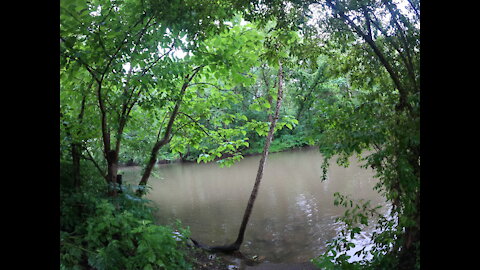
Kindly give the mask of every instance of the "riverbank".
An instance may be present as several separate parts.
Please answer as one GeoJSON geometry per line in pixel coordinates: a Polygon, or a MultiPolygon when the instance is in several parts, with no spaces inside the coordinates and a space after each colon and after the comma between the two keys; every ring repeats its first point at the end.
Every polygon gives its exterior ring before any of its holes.
{"type": "Polygon", "coordinates": [[[220,256],[214,254],[210,254],[203,250],[196,248],[188,250],[188,259],[193,266],[193,270],[230,270],[229,266],[229,262],[220,256]]]}
{"type": "Polygon", "coordinates": [[[219,253],[212,253],[196,248],[189,250],[188,254],[194,270],[319,270],[313,263],[309,262],[295,263],[273,263],[263,260],[266,258],[262,256],[245,256],[245,254],[243,259],[236,256],[219,253]]]}
{"type": "MultiPolygon", "coordinates": [[[[294,147],[277,149],[269,151],[269,153],[276,153],[290,151],[299,151],[308,149],[316,147],[317,146],[311,145],[304,145],[306,146],[294,147]]],[[[194,163],[197,161],[179,158],[177,159],[168,160],[166,159],[158,160],[156,164],[161,165],[165,164],[188,163],[194,163]]],[[[139,166],[142,165],[131,160],[130,161],[124,162],[120,162],[120,167],[130,167],[139,166]]],[[[257,156],[262,154],[262,150],[260,149],[257,151],[249,151],[241,154],[245,157],[253,156],[257,156]]],[[[221,156],[223,157],[216,158],[213,162],[214,162],[225,158],[229,156],[221,156]]]]}

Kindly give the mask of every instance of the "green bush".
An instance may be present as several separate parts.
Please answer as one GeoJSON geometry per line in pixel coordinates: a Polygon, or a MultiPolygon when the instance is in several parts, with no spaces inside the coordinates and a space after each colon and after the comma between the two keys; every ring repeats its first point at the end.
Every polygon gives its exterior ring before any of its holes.
{"type": "Polygon", "coordinates": [[[147,200],[136,197],[130,189],[126,189],[115,198],[106,197],[104,192],[93,188],[83,180],[81,190],[74,190],[64,186],[61,190],[61,204],[60,257],[61,269],[97,269],[101,270],[118,269],[190,269],[189,265],[185,258],[186,239],[189,235],[189,231],[181,227],[180,223],[170,226],[162,226],[154,224],[152,210],[147,200]]]}

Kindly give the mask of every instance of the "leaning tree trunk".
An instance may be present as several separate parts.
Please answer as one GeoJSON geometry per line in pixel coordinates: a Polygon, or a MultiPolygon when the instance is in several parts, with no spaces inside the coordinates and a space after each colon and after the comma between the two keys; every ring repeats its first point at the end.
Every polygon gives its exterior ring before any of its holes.
{"type": "Polygon", "coordinates": [[[260,160],[258,169],[254,185],[246,208],[244,214],[243,218],[236,241],[232,244],[225,246],[217,246],[211,247],[203,245],[192,239],[192,240],[196,246],[213,251],[233,252],[238,250],[243,242],[246,229],[258,192],[261,180],[263,176],[263,172],[266,161],[268,155],[271,142],[272,141],[276,123],[279,117],[279,112],[281,105],[283,93],[283,74],[282,65],[280,61],[278,77],[279,81],[278,86],[277,98],[274,116],[269,118],[271,119],[270,127],[265,143],[262,155],[260,160]]]}
{"type": "Polygon", "coordinates": [[[194,69],[193,75],[186,75],[185,79],[186,79],[180,91],[179,98],[176,102],[174,108],[172,112],[163,137],[161,140],[157,141],[152,149],[149,160],[146,166],[141,179],[139,183],[139,186],[135,194],[140,197],[145,194],[145,187],[157,160],[157,155],[160,149],[165,145],[172,139],[171,135],[174,122],[178,114],[185,92],[189,85],[189,84],[195,76],[203,67],[203,65],[194,69]]]}
{"type": "MultiPolygon", "coordinates": [[[[137,190],[136,191],[136,195],[142,197],[145,193],[145,187],[153,169],[157,160],[157,155],[159,151],[160,148],[167,144],[169,140],[170,132],[169,133],[168,131],[162,140],[157,142],[152,149],[149,160],[145,168],[137,190]]],[[[172,114],[171,118],[172,122],[172,124],[176,114],[172,114]]]]}
{"type": "Polygon", "coordinates": [[[233,244],[236,248],[238,250],[243,241],[246,228],[249,219],[253,208],[254,203],[256,199],[261,180],[263,176],[263,172],[266,161],[268,155],[271,142],[272,141],[276,123],[279,117],[279,112],[281,105],[283,93],[283,74],[282,65],[281,62],[279,66],[278,83],[278,88],[276,106],[274,115],[271,119],[270,129],[266,139],[261,159],[260,160],[258,169],[254,185],[243,217],[242,223],[240,227],[238,236],[234,244],[233,244]]]}

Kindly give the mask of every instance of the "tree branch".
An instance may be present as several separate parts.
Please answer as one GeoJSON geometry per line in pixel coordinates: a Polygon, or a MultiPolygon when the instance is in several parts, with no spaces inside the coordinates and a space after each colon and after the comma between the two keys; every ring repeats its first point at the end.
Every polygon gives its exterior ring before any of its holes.
{"type": "Polygon", "coordinates": [[[420,19],[420,15],[418,9],[413,3],[411,0],[407,0],[414,11],[418,19],[420,19]]]}
{"type": "Polygon", "coordinates": [[[187,114],[182,112],[180,112],[178,113],[186,116],[198,126],[206,135],[210,137],[211,135],[205,130],[203,126],[199,124],[197,120],[194,119],[194,118],[187,114]]]}
{"type": "Polygon", "coordinates": [[[397,106],[398,110],[401,110],[406,107],[411,111],[412,110],[411,106],[407,103],[407,92],[401,83],[398,75],[377,46],[375,42],[368,35],[364,33],[360,27],[353,22],[344,12],[341,8],[333,4],[331,0],[327,0],[326,2],[329,7],[336,12],[345,23],[352,27],[354,32],[364,39],[374,52],[377,56],[381,63],[389,74],[393,82],[400,94],[399,104],[397,106]]]}
{"type": "Polygon", "coordinates": [[[370,38],[371,39],[373,40],[372,32],[370,22],[370,17],[368,13],[368,11],[365,5],[363,5],[362,8],[363,13],[365,17],[367,28],[367,32],[368,30],[367,34],[370,38]]]}
{"type": "MultiPolygon", "coordinates": [[[[103,80],[110,66],[115,58],[122,48],[127,42],[128,40],[128,36],[130,32],[130,29],[132,29],[138,25],[139,23],[143,21],[143,19],[144,15],[142,15],[140,19],[131,27],[130,27],[129,31],[127,31],[122,41],[115,51],[113,55],[111,56],[102,73],[101,80],[103,80]]],[[[140,35],[138,41],[143,35],[143,34],[146,30],[147,26],[145,26],[139,33],[140,35]]],[[[153,18],[152,16],[147,23],[148,26],[148,24],[153,18]]]]}
{"type": "MultiPolygon", "coordinates": [[[[417,92],[419,91],[413,69],[413,66],[411,54],[411,50],[406,38],[405,31],[400,25],[397,19],[397,17],[401,16],[402,15],[398,13],[398,8],[396,8],[395,4],[390,2],[391,1],[384,1],[384,3],[391,15],[392,20],[395,26],[398,30],[399,36],[400,36],[400,40],[404,46],[405,50],[406,58],[404,61],[408,73],[413,83],[413,86],[417,92]]],[[[397,51],[399,51],[398,48],[397,51]]]]}
{"type": "Polygon", "coordinates": [[[95,160],[92,155],[88,149],[85,145],[82,145],[82,147],[86,152],[88,155],[88,157],[82,154],[82,157],[87,160],[91,161],[97,169],[102,177],[108,182],[107,174],[103,171],[95,160]]]}
{"type": "MultiPolygon", "coordinates": [[[[186,81],[184,82],[180,91],[180,95],[175,104],[175,106],[172,112],[164,134],[162,139],[157,141],[153,147],[151,153],[150,158],[145,169],[141,179],[138,186],[145,186],[147,183],[149,177],[156,161],[156,157],[160,148],[166,144],[172,139],[171,135],[172,129],[174,123],[184,96],[185,92],[191,81],[195,76],[205,65],[201,65],[201,66],[194,68],[191,77],[188,73],[185,77],[186,81]]],[[[136,193],[141,196],[143,193],[143,189],[139,188],[136,193]]]]}
{"type": "Polygon", "coordinates": [[[159,131],[157,134],[156,141],[159,141],[161,132],[163,128],[163,124],[165,120],[168,113],[169,112],[165,112],[164,116],[161,123],[159,131]]]}
{"type": "MultiPolygon", "coordinates": [[[[78,56],[73,56],[69,54],[65,51],[60,51],[61,55],[70,59],[74,60],[78,62],[86,68],[87,70],[97,82],[100,82],[100,80],[97,76],[97,71],[91,67],[82,59],[78,56]]],[[[63,37],[60,37],[61,41],[66,45],[64,46],[68,46],[67,43],[63,37]]],[[[75,50],[71,47],[69,47],[70,50],[75,50]]]]}

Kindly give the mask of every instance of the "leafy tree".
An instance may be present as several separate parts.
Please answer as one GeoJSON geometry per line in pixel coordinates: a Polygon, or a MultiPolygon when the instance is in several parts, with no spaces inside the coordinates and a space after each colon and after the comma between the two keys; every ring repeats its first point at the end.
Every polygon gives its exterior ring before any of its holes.
{"type": "MultiPolygon", "coordinates": [[[[229,92],[225,94],[218,90],[221,84],[223,88],[229,88],[239,84],[247,84],[252,81],[249,77],[248,71],[258,58],[255,53],[261,44],[261,35],[250,26],[242,26],[237,25],[210,39],[205,41],[193,52],[193,56],[184,59],[191,65],[197,65],[192,70],[192,74],[186,76],[172,110],[161,139],[157,139],[152,150],[150,158],[145,168],[139,186],[145,186],[157,159],[157,154],[160,148],[170,142],[179,130],[184,134],[195,133],[195,137],[183,136],[177,141],[173,141],[170,148],[176,148],[178,152],[184,152],[184,147],[179,141],[185,141],[184,137],[189,137],[194,148],[200,148],[199,142],[203,138],[203,133],[218,143],[228,143],[224,146],[220,146],[208,155],[217,156],[230,151],[230,154],[235,154],[237,149],[245,143],[243,139],[231,141],[228,139],[238,136],[239,129],[233,130],[219,127],[219,123],[209,126],[216,129],[208,132],[194,117],[199,113],[204,117],[211,115],[205,111],[216,107],[229,106],[227,101],[231,101],[229,92]],[[205,91],[208,86],[208,98],[199,98],[198,94],[205,91]],[[177,132],[172,133],[172,129],[177,118],[177,132]],[[216,84],[207,82],[214,78],[217,82],[216,84]],[[184,98],[186,98],[182,111],[180,107],[184,98]],[[203,132],[198,132],[199,128],[203,132]]],[[[230,120],[223,118],[223,123],[232,122],[232,115],[226,115],[230,120]]],[[[209,161],[207,157],[203,155],[203,161],[209,161]]],[[[236,115],[234,119],[242,116],[236,115]]],[[[239,156],[233,159],[238,160],[239,156]]]]}
{"type": "MultiPolygon", "coordinates": [[[[138,102],[142,94],[147,94],[149,84],[153,84],[152,68],[172,50],[178,36],[172,35],[166,37],[154,34],[157,30],[166,29],[136,1],[96,1],[87,3],[68,1],[61,4],[61,62],[65,72],[74,72],[79,69],[85,69],[90,75],[95,85],[95,92],[98,105],[102,140],[103,154],[107,166],[106,181],[114,187],[116,183],[118,166],[118,156],[124,129],[132,109],[138,102]],[[161,44],[164,48],[168,44],[173,47],[164,53],[159,52],[157,48],[161,44]],[[127,72],[123,66],[127,64],[131,65],[127,72]]],[[[111,188],[111,194],[116,196],[116,188],[111,188]]]]}
{"type": "MultiPolygon", "coordinates": [[[[207,3],[198,3],[192,0],[189,6],[179,2],[161,1],[88,1],[62,1],[61,6],[61,57],[62,73],[75,74],[84,69],[91,78],[98,107],[97,116],[100,122],[102,153],[107,173],[102,172],[100,163],[96,162],[107,183],[111,186],[110,194],[115,196],[117,191],[116,185],[120,152],[125,129],[131,118],[132,110],[137,106],[150,106],[154,104],[161,106],[172,100],[176,102],[163,137],[158,139],[152,150],[151,156],[139,185],[144,185],[148,178],[159,148],[171,140],[170,134],[183,95],[189,83],[200,69],[209,64],[227,63],[231,56],[232,48],[223,52],[210,54],[215,58],[209,57],[186,59],[178,59],[173,52],[183,49],[187,51],[192,50],[199,52],[198,44],[208,36],[227,28],[223,23],[223,19],[233,15],[233,11],[229,11],[230,4],[225,5],[217,2],[207,3]],[[192,67],[193,62],[199,63],[197,67],[192,67]],[[172,89],[180,89],[179,93],[172,89]],[[186,43],[186,37],[191,39],[186,43]],[[165,10],[175,11],[166,13],[165,10]],[[208,15],[214,10],[212,16],[208,15]]],[[[234,72],[237,81],[242,78],[234,72]]],[[[247,37],[240,37],[245,43],[247,37]]]]}
{"type": "Polygon", "coordinates": [[[254,185],[246,208],[244,214],[237,238],[234,243],[228,245],[209,247],[195,241],[194,242],[198,246],[213,251],[220,251],[227,252],[238,251],[242,245],[246,229],[256,198],[263,174],[263,170],[268,156],[271,143],[273,139],[274,132],[283,127],[277,127],[277,122],[279,118],[281,105],[283,98],[283,62],[288,60],[288,48],[287,44],[294,42],[296,36],[294,32],[286,32],[272,28],[267,31],[265,39],[268,43],[262,52],[261,56],[264,61],[270,65],[277,66],[272,60],[278,60],[278,76],[276,85],[278,89],[275,96],[271,91],[269,80],[264,78],[266,89],[265,93],[258,98],[263,100],[259,103],[252,103],[251,109],[272,108],[273,100],[276,100],[274,112],[268,116],[269,124],[263,125],[255,121],[248,123],[249,128],[255,128],[259,134],[265,133],[266,137],[254,185]]]}
{"type": "Polygon", "coordinates": [[[393,208],[391,214],[397,221],[396,225],[382,227],[383,233],[375,236],[376,246],[376,263],[383,261],[389,267],[397,267],[401,269],[412,269],[419,266],[418,258],[420,241],[420,185],[419,96],[420,92],[419,77],[419,2],[410,1],[410,12],[400,9],[393,1],[326,1],[321,5],[329,13],[321,21],[321,28],[328,37],[324,47],[326,53],[335,57],[337,72],[347,74],[348,82],[355,91],[355,95],[347,96],[333,106],[319,107],[322,114],[317,123],[325,130],[320,139],[322,153],[328,158],[339,153],[341,162],[354,153],[360,154],[364,149],[374,150],[365,157],[365,165],[375,169],[377,178],[381,180],[376,187],[392,204],[393,208]],[[394,235],[386,242],[380,239],[387,234],[394,235]]]}
{"type": "Polygon", "coordinates": [[[63,88],[60,95],[61,103],[60,112],[62,121],[61,122],[61,148],[68,149],[71,151],[60,151],[63,153],[70,152],[69,156],[72,161],[72,174],[73,184],[77,190],[80,186],[80,161],[82,157],[82,150],[84,142],[93,135],[85,130],[95,131],[95,129],[91,124],[91,119],[85,119],[86,115],[85,111],[89,109],[89,103],[91,103],[91,97],[88,98],[90,90],[94,82],[89,78],[88,74],[78,73],[76,74],[76,78],[62,76],[61,80],[63,81],[62,85],[63,88]]]}
{"type": "Polygon", "coordinates": [[[238,236],[236,240],[232,246],[238,250],[243,241],[246,228],[250,216],[253,208],[256,197],[258,193],[258,189],[262,179],[263,175],[263,171],[265,164],[268,155],[271,142],[272,142],[276,124],[279,117],[279,113],[283,97],[283,75],[282,64],[283,63],[279,62],[278,81],[278,88],[276,104],[275,108],[275,112],[270,118],[270,125],[268,134],[265,141],[265,144],[260,161],[254,185],[243,217],[238,236]]]}

